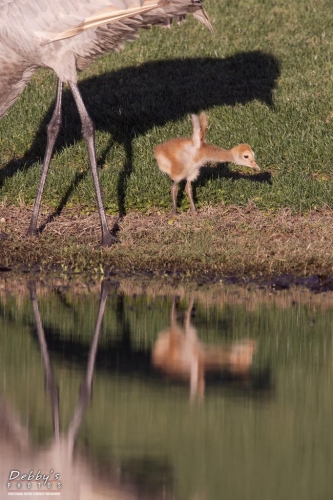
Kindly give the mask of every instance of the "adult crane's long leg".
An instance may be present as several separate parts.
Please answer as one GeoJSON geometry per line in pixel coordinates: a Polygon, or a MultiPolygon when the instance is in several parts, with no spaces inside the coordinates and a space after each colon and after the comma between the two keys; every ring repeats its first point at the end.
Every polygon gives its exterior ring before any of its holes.
{"type": "Polygon", "coordinates": [[[97,204],[100,219],[102,234],[102,246],[109,246],[116,242],[117,238],[111,234],[108,228],[103,202],[97,168],[95,148],[95,126],[87,111],[76,83],[70,82],[69,84],[75,100],[82,123],[82,133],[87,145],[90,165],[93,179],[97,204]]]}
{"type": "Polygon", "coordinates": [[[55,143],[61,127],[62,121],[62,114],[61,110],[62,102],[62,89],[63,85],[59,78],[57,88],[56,105],[51,119],[47,127],[47,145],[43,163],[42,172],[38,189],[34,205],[29,228],[26,235],[38,235],[37,224],[38,216],[43,192],[48,171],[55,143]]]}

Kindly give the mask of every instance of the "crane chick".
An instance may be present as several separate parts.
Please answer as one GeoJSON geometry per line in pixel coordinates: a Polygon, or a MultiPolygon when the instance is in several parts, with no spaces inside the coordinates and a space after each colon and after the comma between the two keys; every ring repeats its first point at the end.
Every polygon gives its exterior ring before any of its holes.
{"type": "Polygon", "coordinates": [[[160,170],[169,175],[172,181],[171,190],[173,209],[173,214],[177,214],[177,200],[178,186],[179,182],[185,179],[187,180],[185,190],[186,194],[188,195],[192,212],[196,214],[196,208],[193,200],[192,187],[192,181],[197,179],[201,167],[208,163],[231,162],[241,166],[245,166],[253,169],[259,172],[260,168],[255,161],[254,153],[249,145],[245,144],[240,144],[228,150],[206,143],[205,138],[208,123],[206,114],[203,111],[199,116],[195,115],[191,115],[193,127],[193,132],[191,137],[187,138],[175,138],[158,145],[154,149],[154,155],[160,170]]]}

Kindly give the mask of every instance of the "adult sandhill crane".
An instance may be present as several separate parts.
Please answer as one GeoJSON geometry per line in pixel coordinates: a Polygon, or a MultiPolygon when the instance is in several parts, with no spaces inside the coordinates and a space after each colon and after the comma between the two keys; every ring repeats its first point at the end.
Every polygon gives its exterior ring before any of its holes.
{"type": "Polygon", "coordinates": [[[121,48],[125,41],[136,39],[139,28],[146,28],[153,25],[168,26],[173,20],[182,21],[187,13],[191,13],[211,30],[211,26],[200,0],[27,0],[0,0],[0,120],[23,90],[32,75],[39,66],[53,69],[57,75],[58,81],[55,109],[47,128],[47,143],[40,181],[28,231],[29,236],[38,234],[37,221],[44,187],[53,150],[61,125],[62,84],[67,83],[71,90],[78,109],[82,125],[82,133],[87,145],[90,166],[92,173],[102,233],[102,245],[110,245],[116,240],[108,229],[96,164],[94,124],[88,114],[77,84],[77,71],[83,69],[97,57],[108,52],[121,48]]]}
{"type": "MultiPolygon", "coordinates": [[[[102,499],[134,500],[138,498],[135,489],[135,482],[129,476],[125,478],[119,472],[119,464],[110,464],[107,477],[103,478],[91,461],[86,450],[80,451],[75,449],[75,443],[87,409],[91,403],[93,383],[99,341],[108,292],[108,283],[104,282],[101,288],[100,302],[94,331],[91,342],[85,371],[79,393],[79,397],[66,431],[61,433],[60,404],[61,400],[48,345],[38,304],[35,284],[30,284],[30,295],[44,370],[45,380],[45,391],[50,399],[51,413],[53,421],[53,437],[43,446],[34,443],[29,438],[29,425],[22,425],[14,409],[0,393],[0,443],[2,452],[6,452],[6,460],[0,460],[0,499],[7,498],[11,492],[17,491],[19,482],[23,491],[28,491],[28,482],[31,493],[38,488],[38,494],[42,499],[48,491],[61,493],[61,500],[102,499]],[[32,480],[28,481],[28,473],[23,478],[22,473],[27,470],[31,471],[32,480]],[[43,477],[37,481],[38,469],[43,477]]],[[[38,414],[41,421],[49,416],[38,414]]]]}

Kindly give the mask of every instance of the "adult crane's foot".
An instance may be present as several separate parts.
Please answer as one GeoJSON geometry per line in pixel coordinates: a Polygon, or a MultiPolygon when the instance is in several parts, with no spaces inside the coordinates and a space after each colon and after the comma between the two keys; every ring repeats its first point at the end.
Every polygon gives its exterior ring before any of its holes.
{"type": "Polygon", "coordinates": [[[113,245],[114,244],[119,242],[118,238],[110,232],[105,233],[107,234],[102,235],[102,240],[101,245],[104,247],[109,247],[113,245]]]}
{"type": "Polygon", "coordinates": [[[35,236],[33,237],[39,236],[40,233],[38,229],[37,228],[29,227],[29,229],[27,231],[26,235],[27,237],[31,236],[35,236]]]}
{"type": "Polygon", "coordinates": [[[40,232],[38,228],[37,230],[36,224],[32,224],[30,220],[30,224],[27,233],[26,231],[26,236],[39,236],[40,232]]]}

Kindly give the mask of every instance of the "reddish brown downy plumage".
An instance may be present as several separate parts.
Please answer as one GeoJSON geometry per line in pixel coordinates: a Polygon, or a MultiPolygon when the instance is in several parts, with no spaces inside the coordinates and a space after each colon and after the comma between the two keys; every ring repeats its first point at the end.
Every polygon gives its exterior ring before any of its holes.
{"type": "Polygon", "coordinates": [[[245,144],[240,144],[228,150],[206,143],[205,138],[208,124],[206,115],[203,111],[200,116],[192,115],[193,132],[191,137],[187,138],[175,138],[158,145],[154,149],[154,155],[161,171],[169,175],[172,181],[171,191],[173,206],[173,213],[176,214],[177,210],[177,200],[178,184],[183,178],[187,180],[185,190],[188,195],[192,212],[197,213],[193,199],[192,188],[192,181],[197,179],[201,167],[208,163],[215,163],[230,162],[259,171],[260,169],[254,158],[254,153],[249,145],[245,144]]]}
{"type": "Polygon", "coordinates": [[[197,331],[191,323],[191,316],[194,304],[193,298],[187,309],[183,328],[177,321],[175,298],[172,305],[170,327],[160,332],[152,350],[152,361],[154,366],[170,376],[184,380],[190,380],[190,396],[203,396],[204,392],[206,373],[226,371],[229,375],[242,379],[246,379],[250,373],[253,357],[257,346],[256,341],[248,339],[225,346],[208,346],[200,342],[197,336],[197,331]]]}

